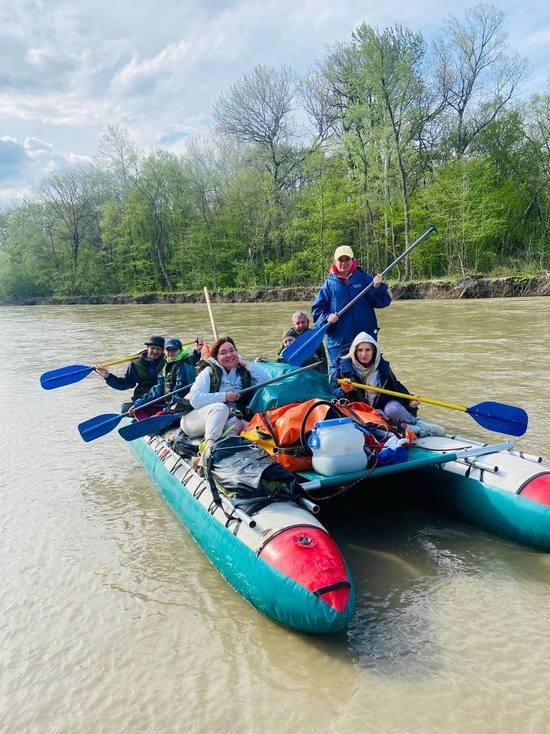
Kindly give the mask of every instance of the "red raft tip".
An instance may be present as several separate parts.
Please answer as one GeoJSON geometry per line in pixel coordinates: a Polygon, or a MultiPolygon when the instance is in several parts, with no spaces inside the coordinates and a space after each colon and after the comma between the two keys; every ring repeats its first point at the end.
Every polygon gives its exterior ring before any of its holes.
{"type": "Polygon", "coordinates": [[[266,562],[316,595],[339,612],[345,612],[350,598],[351,585],[347,569],[339,548],[330,536],[322,529],[310,526],[288,528],[271,538],[262,549],[260,555],[266,562]]]}
{"type": "Polygon", "coordinates": [[[550,506],[550,472],[546,472],[536,476],[531,479],[521,488],[520,495],[522,497],[526,497],[545,506],[550,506]]]}

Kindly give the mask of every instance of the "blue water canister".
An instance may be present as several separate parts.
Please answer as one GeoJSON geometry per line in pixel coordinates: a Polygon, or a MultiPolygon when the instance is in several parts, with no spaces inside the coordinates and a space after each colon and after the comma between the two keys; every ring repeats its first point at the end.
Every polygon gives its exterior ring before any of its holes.
{"type": "Polygon", "coordinates": [[[325,476],[331,476],[359,471],[367,467],[368,459],[364,449],[364,436],[355,426],[351,417],[316,422],[308,442],[312,452],[312,464],[315,471],[325,476]]]}

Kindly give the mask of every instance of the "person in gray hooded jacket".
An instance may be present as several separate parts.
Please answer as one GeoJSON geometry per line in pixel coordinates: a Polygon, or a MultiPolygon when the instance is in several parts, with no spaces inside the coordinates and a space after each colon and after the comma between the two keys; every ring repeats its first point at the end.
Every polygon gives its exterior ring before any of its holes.
{"type": "Polygon", "coordinates": [[[408,389],[396,378],[389,363],[382,355],[375,339],[367,332],[361,332],[353,339],[349,352],[338,359],[330,374],[330,390],[335,397],[364,401],[382,413],[388,420],[405,425],[419,437],[430,435],[445,436],[445,430],[440,426],[417,418],[418,404],[412,395],[410,400],[406,398],[397,398],[372,391],[356,388],[350,383],[358,382],[406,394],[410,394],[408,389]],[[337,380],[345,380],[341,385],[337,380]]]}

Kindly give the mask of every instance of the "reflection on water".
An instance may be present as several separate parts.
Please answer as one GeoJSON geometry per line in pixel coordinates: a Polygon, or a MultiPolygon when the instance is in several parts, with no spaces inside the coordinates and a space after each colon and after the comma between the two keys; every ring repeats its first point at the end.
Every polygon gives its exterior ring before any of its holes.
{"type": "MultiPolygon", "coordinates": [[[[36,379],[41,371],[73,362],[89,364],[134,351],[151,332],[190,338],[210,331],[207,309],[200,305],[1,308],[2,335],[17,357],[17,369],[5,369],[0,376],[3,397],[0,547],[4,583],[0,603],[0,731],[21,732],[185,732],[324,731],[330,732],[547,731],[550,640],[546,628],[550,598],[550,557],[414,506],[396,508],[387,502],[325,508],[325,519],[350,564],[357,588],[357,613],[348,632],[328,638],[311,637],[283,629],[256,612],[226,585],[155,491],[153,485],[116,433],[85,446],[74,428],[83,419],[118,408],[121,394],[108,390],[94,374],[74,386],[46,393],[36,379]]],[[[381,345],[400,379],[417,393],[467,405],[490,399],[522,405],[530,415],[529,433],[517,443],[523,449],[548,456],[549,403],[545,391],[550,365],[550,324],[547,298],[482,301],[398,302],[381,313],[381,345]]],[[[290,313],[303,304],[214,305],[218,331],[233,334],[243,355],[275,354],[290,313]]],[[[423,407],[423,414],[462,435],[487,439],[488,434],[465,414],[423,407]]],[[[382,484],[365,488],[367,500],[385,492],[382,484]]]]}

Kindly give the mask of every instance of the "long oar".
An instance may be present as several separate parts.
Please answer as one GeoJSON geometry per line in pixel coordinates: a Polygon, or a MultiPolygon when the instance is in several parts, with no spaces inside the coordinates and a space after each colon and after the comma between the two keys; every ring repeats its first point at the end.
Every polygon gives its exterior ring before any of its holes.
{"type": "MultiPolygon", "coordinates": [[[[374,386],[351,382],[352,387],[424,403],[467,413],[480,425],[489,430],[514,436],[521,436],[526,432],[528,424],[528,415],[522,408],[492,401],[483,402],[469,407],[458,404],[450,403],[428,398],[397,392],[374,386]]],[[[345,380],[339,378],[338,383],[342,384],[345,380]]]]}
{"type": "MultiPolygon", "coordinates": [[[[159,432],[165,427],[167,427],[172,421],[162,416],[154,416],[151,418],[130,424],[119,429],[119,434],[126,440],[131,441],[141,437],[159,432]]],[[[282,374],[247,388],[236,391],[241,395],[254,391],[278,381],[285,379],[285,378],[316,367],[320,365],[321,361],[282,374]]],[[[178,414],[172,414],[171,418],[173,419],[178,414]]]]}
{"type": "MultiPolygon", "coordinates": [[[[142,354],[143,350],[138,353],[94,366],[84,365],[71,365],[67,366],[43,373],[40,377],[40,383],[43,388],[47,390],[51,390],[80,381],[93,372],[98,368],[102,368],[124,363],[136,359],[142,354]]],[[[191,340],[184,343],[182,346],[186,346],[192,344],[196,340],[191,340]]]]}
{"type": "MultiPolygon", "coordinates": [[[[86,376],[95,371],[96,366],[80,365],[70,365],[43,373],[40,377],[40,383],[42,387],[47,390],[51,390],[83,380],[86,376]]],[[[141,352],[135,354],[126,356],[97,366],[98,367],[106,367],[124,363],[136,359],[140,356],[141,352]]]]}
{"type": "MultiPolygon", "coordinates": [[[[79,432],[84,441],[90,442],[112,431],[124,417],[131,414],[127,411],[119,414],[101,414],[79,424],[78,427],[79,432]]],[[[191,387],[193,383],[187,385],[176,390],[158,397],[142,405],[138,409],[144,408],[162,401],[166,398],[177,393],[187,390],[191,387]]],[[[156,418],[156,417],[132,424],[137,426],[147,424],[152,425],[148,422],[156,418]]],[[[175,413],[169,414],[165,416],[159,416],[158,418],[169,418],[173,421],[175,413]]],[[[142,435],[152,432],[147,430],[142,435]]]]}
{"type": "MultiPolygon", "coordinates": [[[[305,332],[283,350],[281,355],[285,362],[292,365],[300,365],[307,359],[314,354],[321,344],[325,334],[332,324],[326,322],[325,323],[305,332]]],[[[392,268],[404,258],[429,235],[436,230],[435,225],[430,225],[428,229],[399,256],[381,272],[382,277],[392,268]]],[[[373,287],[374,280],[366,286],[343,308],[336,314],[339,318],[348,310],[373,287]]]]}
{"type": "Polygon", "coordinates": [[[205,285],[204,289],[204,293],[207,307],[211,323],[213,336],[216,342],[218,338],[218,334],[215,323],[212,309],[209,294],[208,289],[205,285]]]}

